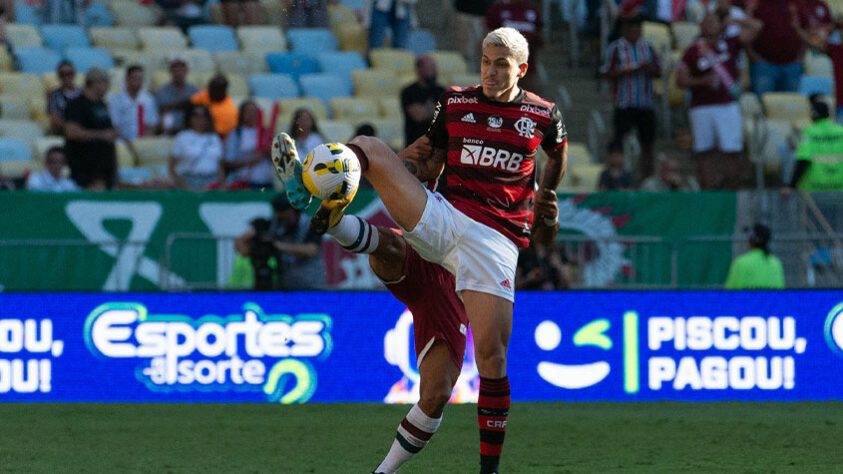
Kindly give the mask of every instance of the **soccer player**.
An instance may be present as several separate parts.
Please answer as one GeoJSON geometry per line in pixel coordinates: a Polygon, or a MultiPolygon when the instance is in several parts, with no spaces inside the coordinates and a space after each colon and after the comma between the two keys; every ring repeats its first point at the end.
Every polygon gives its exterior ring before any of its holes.
{"type": "MultiPolygon", "coordinates": [[[[372,184],[391,216],[404,231],[404,239],[423,259],[440,264],[455,276],[455,288],[464,304],[474,337],[476,363],[481,380],[478,411],[480,435],[481,473],[497,473],[510,405],[510,390],[506,367],[507,348],[511,331],[514,296],[514,279],[519,247],[528,246],[533,221],[533,200],[539,209],[555,198],[554,191],[561,181],[566,163],[567,135],[561,114],[553,103],[519,88],[518,82],[527,72],[528,46],[523,36],[512,28],[498,28],[484,38],[481,65],[481,85],[468,88],[452,88],[440,98],[428,135],[433,148],[429,155],[418,160],[405,160],[406,169],[384,143],[372,137],[357,137],[348,144],[358,157],[363,175],[372,184]],[[536,150],[541,145],[549,157],[539,184],[539,192],[534,195],[536,150]],[[418,184],[436,178],[444,171],[446,177],[441,195],[418,184]]],[[[339,240],[358,235],[360,229],[343,222],[354,217],[342,215],[350,200],[323,201],[313,221],[325,221],[327,228],[338,227],[334,237],[339,240]]],[[[537,214],[539,226],[556,229],[556,212],[551,215],[537,214]]]]}

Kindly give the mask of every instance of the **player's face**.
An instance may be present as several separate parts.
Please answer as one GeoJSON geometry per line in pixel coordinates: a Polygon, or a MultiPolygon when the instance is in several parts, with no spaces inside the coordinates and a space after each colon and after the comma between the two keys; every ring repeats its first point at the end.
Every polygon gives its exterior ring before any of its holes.
{"type": "Polygon", "coordinates": [[[510,94],[517,85],[518,80],[526,74],[527,64],[519,64],[508,48],[500,46],[485,46],[481,61],[481,73],[482,87],[484,95],[491,99],[506,101],[511,100],[510,94]]]}

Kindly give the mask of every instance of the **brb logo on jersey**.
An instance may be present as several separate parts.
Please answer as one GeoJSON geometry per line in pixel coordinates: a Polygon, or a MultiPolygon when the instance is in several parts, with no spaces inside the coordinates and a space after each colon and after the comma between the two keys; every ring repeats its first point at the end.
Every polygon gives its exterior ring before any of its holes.
{"type": "Polygon", "coordinates": [[[316,373],[307,358],[325,359],[332,350],[331,319],[327,314],[277,315],[265,314],[257,304],[245,303],[243,313],[226,316],[206,315],[196,319],[185,315],[149,314],[145,306],[139,303],[107,303],[96,308],[87,318],[84,331],[85,342],[90,352],[101,358],[130,358],[142,361],[135,371],[135,377],[149,389],[156,392],[185,391],[263,391],[269,400],[284,403],[304,403],[316,390],[316,373]]]}
{"type": "Polygon", "coordinates": [[[466,139],[461,150],[460,163],[466,165],[481,167],[489,167],[512,172],[518,171],[524,158],[522,154],[516,153],[512,153],[508,151],[478,144],[467,144],[470,143],[483,143],[477,139],[477,141],[466,139]]]}

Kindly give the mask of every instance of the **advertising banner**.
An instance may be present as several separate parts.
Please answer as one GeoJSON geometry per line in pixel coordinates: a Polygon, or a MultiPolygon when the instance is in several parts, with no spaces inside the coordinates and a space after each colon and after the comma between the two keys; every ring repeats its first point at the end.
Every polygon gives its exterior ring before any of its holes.
{"type": "MultiPolygon", "coordinates": [[[[281,403],[330,402],[412,402],[418,398],[418,377],[412,339],[412,315],[387,292],[337,292],[333,293],[126,294],[0,294],[0,402],[258,402],[281,403]]],[[[507,364],[514,401],[786,400],[843,400],[843,291],[802,291],[798,292],[598,292],[518,293],[507,364]]],[[[470,332],[463,372],[451,399],[457,402],[476,401],[478,384],[470,332]]]]}
{"type": "MultiPolygon", "coordinates": [[[[214,192],[200,193],[181,191],[152,192],[117,191],[106,193],[0,193],[0,230],[0,291],[151,291],[196,288],[228,288],[235,261],[234,238],[244,233],[253,219],[270,217],[273,191],[214,192]]],[[[670,284],[671,244],[689,236],[734,234],[737,194],[725,192],[697,193],[671,193],[669,199],[662,193],[609,192],[559,197],[560,234],[581,237],[583,250],[577,258],[578,278],[584,287],[603,288],[629,280],[651,285],[670,284]],[[651,236],[665,239],[666,245],[629,244],[612,240],[620,237],[651,236]]],[[[733,253],[729,242],[683,250],[678,262],[679,284],[722,285],[733,253]]],[[[370,270],[367,257],[346,252],[328,239],[322,245],[328,285],[335,289],[378,289],[382,288],[370,270]]],[[[361,189],[348,210],[382,226],[392,222],[372,189],[361,189]]]]}

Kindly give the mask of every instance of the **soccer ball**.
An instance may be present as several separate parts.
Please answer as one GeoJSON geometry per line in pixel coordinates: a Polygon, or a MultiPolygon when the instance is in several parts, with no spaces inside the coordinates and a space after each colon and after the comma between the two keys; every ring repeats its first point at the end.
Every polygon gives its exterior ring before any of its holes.
{"type": "Polygon", "coordinates": [[[323,200],[332,200],[345,199],[353,196],[358,187],[361,175],[360,164],[354,152],[344,145],[337,143],[328,143],[319,145],[308,154],[303,164],[302,179],[305,188],[313,195],[323,200]]]}

